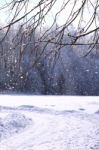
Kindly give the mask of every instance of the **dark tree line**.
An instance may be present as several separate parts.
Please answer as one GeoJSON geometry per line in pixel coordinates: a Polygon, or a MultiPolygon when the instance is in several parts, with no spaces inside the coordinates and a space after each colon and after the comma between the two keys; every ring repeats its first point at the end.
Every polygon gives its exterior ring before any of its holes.
{"type": "MultiPolygon", "coordinates": [[[[22,45],[18,43],[20,39],[22,32],[19,33],[15,39],[16,40],[13,40],[15,29],[9,32],[9,35],[6,36],[4,41],[0,44],[0,80],[0,89],[1,93],[32,94],[55,95],[99,95],[99,59],[97,51],[95,48],[91,51],[89,55],[85,56],[85,54],[87,51],[87,47],[85,44],[82,48],[82,46],[77,46],[75,47],[71,45],[69,45],[66,47],[61,47],[61,49],[59,49],[52,43],[47,44],[43,43],[39,45],[36,42],[39,36],[39,32],[35,32],[33,33],[29,43],[25,44],[29,41],[24,37],[22,40],[22,45]],[[56,48],[57,52],[53,50],[56,50],[56,48]]],[[[69,42],[70,38],[69,39],[67,33],[65,36],[65,41],[69,42]]],[[[2,32],[0,33],[1,39],[5,33],[2,32]]],[[[81,40],[84,42],[84,39],[81,40]]]]}

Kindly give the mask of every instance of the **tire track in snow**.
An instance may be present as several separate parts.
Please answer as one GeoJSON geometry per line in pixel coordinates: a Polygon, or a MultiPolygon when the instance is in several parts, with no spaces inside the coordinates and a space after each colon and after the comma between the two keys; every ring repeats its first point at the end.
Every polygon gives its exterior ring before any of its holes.
{"type": "Polygon", "coordinates": [[[43,114],[31,112],[31,115],[33,119],[34,123],[34,124],[30,126],[27,130],[23,132],[3,140],[0,143],[0,149],[3,150],[99,150],[99,124],[99,120],[98,115],[91,115],[72,113],[62,114],[58,115],[50,114],[43,114]]]}

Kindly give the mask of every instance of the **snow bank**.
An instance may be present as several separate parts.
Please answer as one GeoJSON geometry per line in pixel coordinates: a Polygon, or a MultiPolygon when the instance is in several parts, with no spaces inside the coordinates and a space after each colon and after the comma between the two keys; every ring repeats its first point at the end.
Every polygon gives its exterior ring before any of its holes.
{"type": "Polygon", "coordinates": [[[4,118],[0,118],[0,139],[9,137],[9,136],[20,132],[26,128],[30,125],[32,124],[32,119],[28,118],[24,115],[19,113],[13,113],[9,114],[5,117],[4,118]]]}
{"type": "MultiPolygon", "coordinates": [[[[77,110],[83,111],[89,113],[93,113],[98,111],[99,109],[99,97],[83,97],[77,96],[79,97],[67,96],[16,96],[18,95],[14,96],[6,95],[1,95],[0,98],[0,105],[14,107],[22,105],[28,105],[46,109],[63,110],[74,110],[79,111],[77,110]]],[[[29,109],[31,109],[30,107],[29,109]]]]}

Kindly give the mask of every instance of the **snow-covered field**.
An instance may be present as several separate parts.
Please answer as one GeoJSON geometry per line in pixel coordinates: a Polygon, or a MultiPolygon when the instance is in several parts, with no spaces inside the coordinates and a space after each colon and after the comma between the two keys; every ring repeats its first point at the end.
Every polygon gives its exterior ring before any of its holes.
{"type": "Polygon", "coordinates": [[[97,97],[43,97],[21,96],[0,96],[0,150],[99,150],[99,98],[97,97]]]}

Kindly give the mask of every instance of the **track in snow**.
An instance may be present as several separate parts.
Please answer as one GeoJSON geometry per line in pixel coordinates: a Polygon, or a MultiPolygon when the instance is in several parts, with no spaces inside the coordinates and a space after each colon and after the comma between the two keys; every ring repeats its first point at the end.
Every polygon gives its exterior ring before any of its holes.
{"type": "Polygon", "coordinates": [[[8,137],[1,140],[0,141],[0,150],[99,150],[99,118],[98,114],[89,114],[78,112],[63,112],[57,113],[53,112],[53,113],[48,112],[48,114],[46,111],[42,113],[38,111],[20,110],[8,110],[10,111],[4,110],[6,111],[0,112],[3,113],[3,117],[5,117],[4,114],[11,114],[16,112],[20,114],[24,114],[26,117],[30,117],[33,121],[33,123],[22,131],[18,133],[12,135],[8,137]]]}

